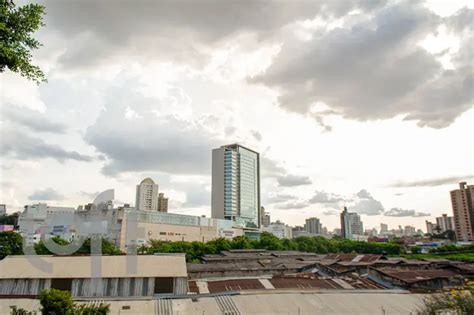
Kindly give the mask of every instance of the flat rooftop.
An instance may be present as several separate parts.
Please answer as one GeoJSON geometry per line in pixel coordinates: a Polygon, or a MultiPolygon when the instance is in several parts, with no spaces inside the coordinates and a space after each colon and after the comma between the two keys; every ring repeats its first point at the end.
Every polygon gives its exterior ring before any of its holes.
{"type": "MultiPolygon", "coordinates": [[[[311,314],[340,315],[395,315],[415,313],[416,309],[421,305],[424,295],[389,292],[368,293],[343,291],[345,292],[306,293],[290,292],[271,294],[246,294],[242,295],[193,298],[166,300],[149,299],[141,300],[105,300],[106,303],[110,303],[111,314],[129,315],[134,314],[156,314],[156,310],[160,310],[164,314],[203,314],[210,315],[235,314],[286,314],[296,314],[307,315],[311,314]]],[[[27,310],[38,310],[40,306],[38,300],[24,299],[0,299],[0,314],[10,314],[9,305],[16,305],[27,310]]]]}

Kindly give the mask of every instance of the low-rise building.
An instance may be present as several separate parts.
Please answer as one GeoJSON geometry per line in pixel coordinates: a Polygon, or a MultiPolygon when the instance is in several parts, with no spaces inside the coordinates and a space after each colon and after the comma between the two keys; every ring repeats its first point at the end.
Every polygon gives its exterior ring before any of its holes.
{"type": "Polygon", "coordinates": [[[383,269],[369,268],[368,273],[369,279],[388,288],[400,288],[414,290],[420,289],[421,290],[433,290],[460,287],[464,286],[464,281],[463,277],[453,271],[440,269],[430,270],[413,270],[383,269]]]}
{"type": "Polygon", "coordinates": [[[184,254],[168,254],[170,255],[121,256],[8,256],[0,262],[0,296],[38,296],[42,290],[51,288],[70,291],[73,297],[115,297],[152,296],[156,294],[187,294],[188,289],[186,264],[184,254]]]}
{"type": "Polygon", "coordinates": [[[120,234],[118,244],[123,251],[129,246],[134,245],[138,246],[147,244],[151,240],[178,241],[197,241],[206,242],[219,237],[232,238],[239,236],[247,235],[247,233],[254,233],[255,231],[251,229],[245,229],[240,226],[236,226],[235,221],[171,213],[130,210],[124,212],[121,224],[120,234]]]}
{"type": "Polygon", "coordinates": [[[292,237],[292,228],[289,226],[277,220],[277,221],[272,223],[266,227],[263,227],[262,230],[270,233],[278,237],[279,238],[286,238],[291,239],[292,237]]]}

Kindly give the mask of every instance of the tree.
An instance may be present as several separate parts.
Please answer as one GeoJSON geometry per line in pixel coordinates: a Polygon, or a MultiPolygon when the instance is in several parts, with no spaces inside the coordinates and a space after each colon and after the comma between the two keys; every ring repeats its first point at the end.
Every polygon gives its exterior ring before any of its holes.
{"type": "Polygon", "coordinates": [[[421,248],[418,246],[415,246],[411,247],[411,253],[414,254],[419,254],[421,252],[421,248]]]}
{"type": "Polygon", "coordinates": [[[43,22],[43,16],[45,12],[45,7],[38,4],[28,4],[17,8],[12,0],[0,0],[0,72],[4,72],[7,67],[10,71],[17,72],[28,79],[39,83],[46,80],[44,74],[39,67],[31,63],[32,56],[31,51],[40,47],[41,43],[32,37],[32,34],[37,31],[40,27],[45,25],[43,22]]]}
{"type": "Polygon", "coordinates": [[[48,289],[42,291],[40,295],[40,303],[42,307],[41,311],[43,315],[70,315],[74,314],[74,303],[70,292],[66,291],[59,290],[53,289],[48,289]]]}
{"type": "Polygon", "coordinates": [[[458,291],[455,290],[449,293],[437,294],[429,295],[423,299],[423,306],[417,310],[417,315],[426,315],[449,314],[474,314],[474,298],[473,294],[469,291],[466,290],[458,291]]]}
{"type": "Polygon", "coordinates": [[[0,259],[3,259],[5,256],[10,255],[21,255],[23,254],[22,243],[22,239],[21,235],[15,232],[11,231],[6,231],[8,232],[0,232],[0,259]]]}
{"type": "MultiPolygon", "coordinates": [[[[107,240],[101,238],[102,246],[102,254],[107,255],[119,255],[123,253],[113,244],[107,240]]],[[[82,245],[73,255],[91,255],[91,238],[87,238],[82,245]]],[[[41,241],[34,245],[35,252],[39,255],[50,255],[54,254],[46,247],[43,241],[41,241]]],[[[70,242],[61,238],[58,236],[54,236],[52,239],[54,242],[60,245],[66,245],[70,244],[70,242]]]]}
{"type": "Polygon", "coordinates": [[[110,312],[110,305],[102,302],[96,302],[85,304],[78,304],[74,303],[70,292],[53,289],[47,289],[42,291],[40,295],[41,313],[44,315],[105,315],[110,312]]]}
{"type": "Polygon", "coordinates": [[[17,212],[10,214],[11,215],[5,214],[0,216],[0,224],[5,225],[10,225],[17,226],[18,222],[19,212],[17,212]]]}

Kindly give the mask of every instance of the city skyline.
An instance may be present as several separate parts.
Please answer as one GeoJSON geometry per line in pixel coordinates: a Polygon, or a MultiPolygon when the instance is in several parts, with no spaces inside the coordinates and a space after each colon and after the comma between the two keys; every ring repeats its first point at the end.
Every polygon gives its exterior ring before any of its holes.
{"type": "MultiPolygon", "coordinates": [[[[291,225],[302,225],[306,217],[318,217],[330,230],[340,225],[339,213],[345,207],[360,214],[365,227],[378,227],[382,222],[392,226],[412,224],[424,229],[426,220],[431,221],[445,213],[452,214],[449,194],[461,181],[474,182],[473,159],[474,123],[471,92],[460,88],[468,80],[472,62],[465,55],[472,38],[472,2],[451,0],[449,6],[433,1],[417,4],[393,1],[365,7],[349,0],[341,7],[329,5],[324,8],[300,4],[285,8],[273,3],[272,12],[286,12],[269,16],[257,3],[250,11],[263,13],[249,16],[249,8],[237,5],[235,9],[240,19],[230,18],[223,9],[219,22],[205,10],[185,10],[187,28],[173,17],[175,10],[165,11],[166,32],[155,16],[146,15],[130,28],[123,29],[122,10],[136,10],[124,4],[104,13],[101,6],[65,5],[58,1],[44,1],[46,7],[45,26],[35,35],[45,45],[33,53],[34,61],[47,73],[48,83],[38,85],[8,71],[1,75],[2,97],[2,126],[0,203],[6,203],[9,212],[22,210],[24,205],[40,202],[61,206],[85,204],[98,192],[115,187],[118,201],[133,203],[136,184],[146,177],[154,178],[169,199],[169,210],[186,214],[211,216],[211,150],[227,143],[239,143],[261,153],[261,203],[273,218],[291,225]],[[366,55],[377,62],[366,65],[366,55]],[[293,60],[290,51],[302,53],[293,60]],[[439,98],[432,100],[433,90],[439,98]]],[[[149,12],[162,12],[157,3],[149,12]]]]}

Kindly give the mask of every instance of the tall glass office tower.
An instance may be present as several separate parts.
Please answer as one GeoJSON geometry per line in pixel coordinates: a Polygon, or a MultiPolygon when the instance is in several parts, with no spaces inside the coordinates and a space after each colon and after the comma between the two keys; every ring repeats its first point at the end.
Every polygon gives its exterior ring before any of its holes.
{"type": "Polygon", "coordinates": [[[237,144],[232,144],[213,149],[212,154],[212,217],[216,218],[232,220],[243,226],[257,228],[260,226],[260,172],[259,153],[237,144]]]}

